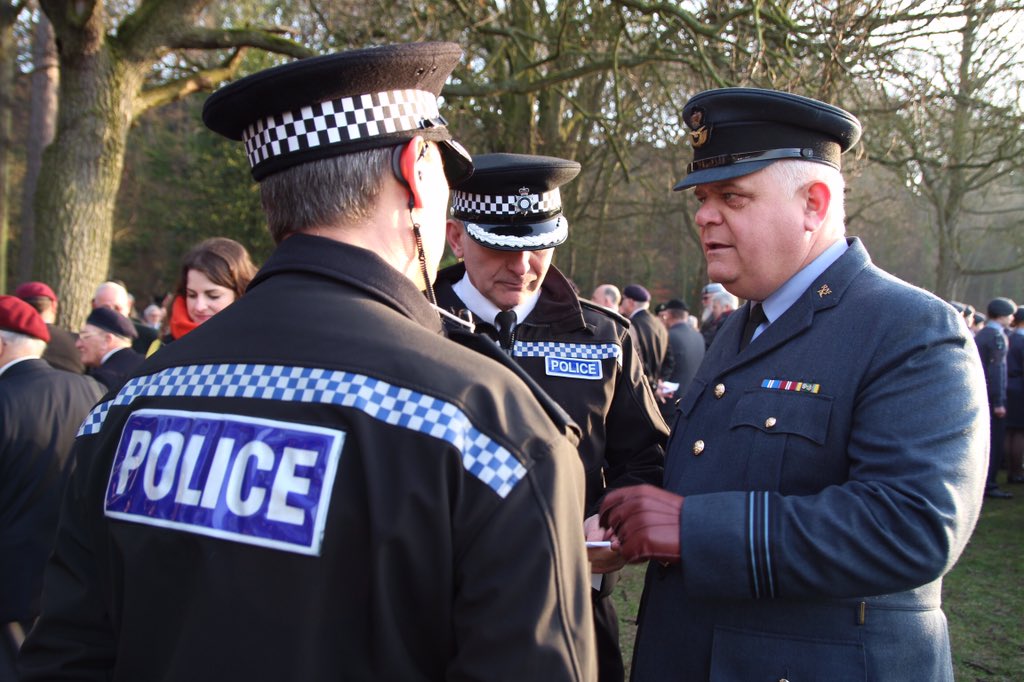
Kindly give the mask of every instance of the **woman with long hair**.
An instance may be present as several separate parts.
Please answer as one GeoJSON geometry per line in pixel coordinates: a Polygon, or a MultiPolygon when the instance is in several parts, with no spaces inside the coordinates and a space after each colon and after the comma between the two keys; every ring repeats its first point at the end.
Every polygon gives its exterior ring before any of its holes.
{"type": "Polygon", "coordinates": [[[257,269],[245,248],[234,240],[222,237],[214,237],[203,241],[186,253],[183,259],[167,322],[168,334],[153,343],[146,355],[152,355],[160,346],[183,336],[215,315],[242,296],[257,269]]]}

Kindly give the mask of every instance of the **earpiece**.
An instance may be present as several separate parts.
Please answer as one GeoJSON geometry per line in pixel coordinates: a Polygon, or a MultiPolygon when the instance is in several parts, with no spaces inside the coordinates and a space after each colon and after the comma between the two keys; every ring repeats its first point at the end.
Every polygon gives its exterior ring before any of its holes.
{"type": "Polygon", "coordinates": [[[409,208],[421,208],[422,204],[418,192],[414,190],[410,184],[409,179],[413,177],[415,170],[415,164],[418,159],[418,152],[425,144],[421,137],[417,136],[409,143],[395,147],[392,157],[393,171],[396,177],[410,191],[409,208]]]}

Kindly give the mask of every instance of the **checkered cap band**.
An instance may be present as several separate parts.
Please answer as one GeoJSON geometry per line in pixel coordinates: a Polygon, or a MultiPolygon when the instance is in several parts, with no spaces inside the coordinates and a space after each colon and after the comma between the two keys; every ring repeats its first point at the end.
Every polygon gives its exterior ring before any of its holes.
{"type": "Polygon", "coordinates": [[[335,99],[304,107],[296,112],[286,112],[260,120],[245,129],[243,139],[247,156],[252,168],[267,160],[320,147],[370,138],[385,134],[420,129],[424,121],[439,118],[436,96],[430,92],[418,90],[397,90],[335,99]]]}
{"type": "Polygon", "coordinates": [[[621,347],[616,344],[593,344],[549,342],[528,342],[516,341],[513,350],[513,356],[518,357],[551,357],[563,359],[600,359],[615,358],[618,364],[621,365],[622,359],[621,347]]]}
{"type": "Polygon", "coordinates": [[[98,433],[111,407],[128,406],[138,398],[161,397],[203,397],[244,398],[326,404],[356,409],[373,418],[393,426],[412,430],[447,442],[460,452],[464,468],[504,499],[524,476],[527,470],[513,454],[477,428],[460,408],[443,400],[363,375],[325,369],[253,364],[220,364],[176,367],[130,380],[112,400],[101,403],[92,410],[81,425],[78,436],[98,433]]]}
{"type": "Polygon", "coordinates": [[[512,216],[533,216],[546,215],[562,210],[559,190],[557,188],[548,192],[536,194],[498,196],[467,193],[456,190],[452,192],[452,213],[477,216],[482,219],[487,216],[505,217],[512,216]]]}

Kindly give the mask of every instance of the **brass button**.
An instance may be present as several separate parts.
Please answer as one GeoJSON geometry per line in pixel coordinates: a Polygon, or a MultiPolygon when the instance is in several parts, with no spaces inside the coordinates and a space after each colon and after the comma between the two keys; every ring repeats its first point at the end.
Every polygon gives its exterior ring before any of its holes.
{"type": "Polygon", "coordinates": [[[770,429],[774,427],[777,423],[776,418],[770,417],[765,420],[765,428],[770,429]]]}
{"type": "Polygon", "coordinates": [[[718,383],[714,388],[714,396],[718,399],[722,398],[726,392],[726,388],[724,384],[718,383]]]}
{"type": "Polygon", "coordinates": [[[693,445],[692,451],[695,456],[699,456],[703,452],[705,443],[701,440],[697,440],[693,445]]]}

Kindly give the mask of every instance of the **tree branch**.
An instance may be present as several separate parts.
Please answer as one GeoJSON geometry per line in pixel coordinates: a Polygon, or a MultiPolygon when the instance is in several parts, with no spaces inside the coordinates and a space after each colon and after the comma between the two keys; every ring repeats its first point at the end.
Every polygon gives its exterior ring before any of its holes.
{"type": "Polygon", "coordinates": [[[188,76],[153,87],[144,89],[134,101],[135,106],[133,112],[135,117],[148,110],[178,100],[198,91],[211,90],[220,83],[230,79],[234,76],[242,62],[246,48],[239,48],[219,66],[198,71],[188,76]]]}

